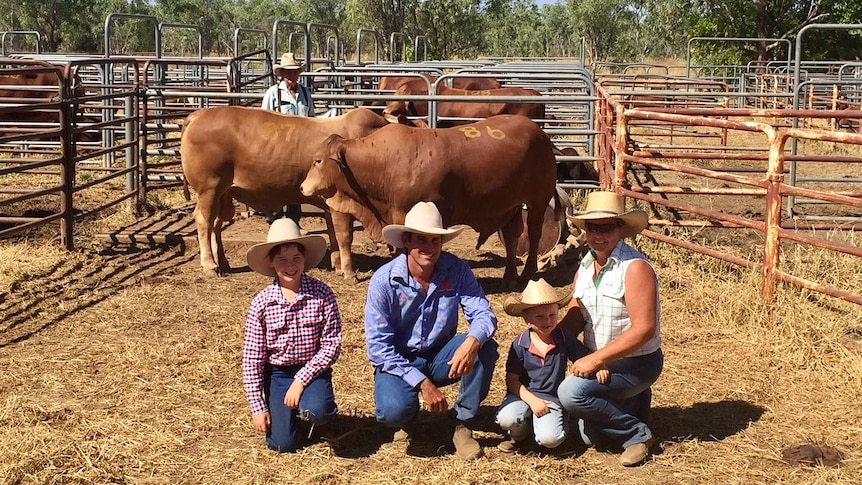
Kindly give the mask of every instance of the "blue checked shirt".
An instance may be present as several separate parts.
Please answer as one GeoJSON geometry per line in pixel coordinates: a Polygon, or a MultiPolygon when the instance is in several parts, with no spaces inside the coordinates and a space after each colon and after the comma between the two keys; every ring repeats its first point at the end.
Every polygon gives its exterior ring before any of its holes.
{"type": "MultiPolygon", "coordinates": [[[[584,257],[576,274],[573,296],[577,299],[582,314],[587,322],[584,331],[584,343],[590,351],[595,351],[609,344],[632,326],[625,300],[625,274],[630,263],[638,259],[650,262],[644,255],[625,243],[620,241],[611,253],[607,264],[602,268],[593,282],[595,255],[591,252],[584,257]]],[[[642,347],[626,357],[644,355],[657,351],[662,343],[659,334],[660,326],[660,301],[656,293],[656,329],[654,337],[642,347]]]]}
{"type": "Polygon", "coordinates": [[[403,379],[412,387],[418,386],[426,377],[422,372],[409,364],[408,357],[441,347],[456,334],[460,307],[469,323],[468,335],[475,337],[481,345],[492,338],[496,330],[497,320],[481,287],[466,262],[448,252],[442,252],[437,264],[427,292],[408,273],[406,255],[399,255],[376,271],[370,280],[365,309],[365,332],[368,358],[373,365],[385,372],[403,379]]]}
{"type": "Polygon", "coordinates": [[[252,301],[247,316],[243,346],[242,365],[244,386],[252,414],[259,414],[268,411],[264,397],[264,371],[267,363],[280,366],[302,365],[294,377],[306,386],[334,363],[340,354],[342,337],[341,319],[334,294],[327,284],[302,273],[299,291],[294,301],[290,302],[285,299],[276,280],[258,293],[252,301]]]}

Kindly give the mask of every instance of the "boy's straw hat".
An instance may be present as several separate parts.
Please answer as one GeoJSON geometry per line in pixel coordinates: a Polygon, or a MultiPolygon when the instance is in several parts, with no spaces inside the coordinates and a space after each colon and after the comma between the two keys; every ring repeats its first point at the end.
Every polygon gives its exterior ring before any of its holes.
{"type": "Polygon", "coordinates": [[[504,302],[504,311],[508,314],[514,316],[522,316],[525,309],[548,304],[556,304],[562,306],[568,304],[572,297],[571,291],[561,296],[560,296],[555,289],[542,278],[529,281],[519,298],[510,295],[504,302]]]}
{"type": "Polygon", "coordinates": [[[636,235],[646,228],[649,222],[647,213],[640,209],[625,210],[625,202],[624,197],[613,192],[603,191],[595,191],[588,194],[587,198],[586,209],[568,217],[579,229],[585,230],[586,222],[590,220],[613,218],[621,221],[623,238],[636,235]]]}
{"type": "Polygon", "coordinates": [[[286,53],[281,56],[280,63],[273,66],[273,70],[276,75],[281,75],[281,70],[298,70],[303,68],[304,66],[303,62],[296,60],[293,53],[286,53]]]}
{"type": "Polygon", "coordinates": [[[269,229],[266,242],[256,244],[249,249],[246,254],[248,265],[254,271],[267,276],[274,277],[276,272],[266,258],[272,248],[278,245],[292,242],[300,244],[305,248],[305,261],[304,270],[306,271],[318,265],[327,251],[326,239],[318,235],[302,235],[298,225],[290,218],[281,218],[274,221],[269,229]]]}
{"type": "Polygon", "coordinates": [[[385,226],[382,230],[383,236],[387,243],[396,248],[402,248],[401,235],[406,232],[435,236],[437,235],[442,236],[442,243],[448,242],[460,234],[463,228],[455,229],[448,229],[443,226],[441,214],[434,203],[420,201],[414,205],[406,215],[404,225],[392,224],[385,226]]]}

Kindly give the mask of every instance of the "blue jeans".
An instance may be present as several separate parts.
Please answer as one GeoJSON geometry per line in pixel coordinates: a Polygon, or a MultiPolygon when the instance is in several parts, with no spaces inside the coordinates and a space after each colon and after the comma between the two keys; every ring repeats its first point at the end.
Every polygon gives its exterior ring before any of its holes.
{"type": "Polygon", "coordinates": [[[587,436],[598,434],[625,448],[638,443],[645,443],[653,438],[652,432],[639,416],[643,416],[645,411],[633,409],[642,398],[650,395],[645,393],[658,378],[663,366],[663,355],[660,349],[648,355],[625,358],[608,364],[611,374],[609,382],[605,384],[599,384],[597,380],[570,376],[561,383],[558,393],[562,405],[573,417],[582,419],[587,436]]]}
{"type": "MultiPolygon", "coordinates": [[[[499,357],[497,343],[490,339],[480,347],[471,373],[458,379],[449,379],[448,374],[450,369],[449,362],[457,349],[468,336],[464,333],[455,336],[440,349],[426,352],[408,357],[411,365],[425,374],[436,386],[441,387],[460,381],[459,393],[449,414],[456,420],[463,422],[469,421],[477,415],[482,401],[486,398],[489,391],[495,363],[499,357]]],[[[384,425],[394,427],[403,427],[415,420],[419,410],[419,390],[408,385],[402,378],[375,369],[374,392],[377,420],[384,425]]]]}
{"type": "Polygon", "coordinates": [[[288,389],[293,382],[295,373],[303,367],[297,365],[285,367],[272,366],[265,384],[266,391],[266,397],[271,419],[270,431],[266,434],[266,443],[269,448],[279,452],[295,451],[302,445],[303,435],[299,428],[299,421],[304,421],[311,425],[322,424],[330,420],[337,412],[332,384],[332,370],[328,369],[310,383],[304,390],[301,396],[298,409],[292,409],[284,406],[284,398],[288,389]]]}
{"type": "Polygon", "coordinates": [[[508,431],[511,438],[517,441],[523,441],[529,438],[531,434],[531,427],[537,444],[546,448],[556,448],[565,441],[567,430],[567,420],[563,409],[559,403],[548,403],[549,412],[541,417],[535,416],[527,403],[512,394],[507,394],[497,413],[496,421],[504,430],[508,431]]]}

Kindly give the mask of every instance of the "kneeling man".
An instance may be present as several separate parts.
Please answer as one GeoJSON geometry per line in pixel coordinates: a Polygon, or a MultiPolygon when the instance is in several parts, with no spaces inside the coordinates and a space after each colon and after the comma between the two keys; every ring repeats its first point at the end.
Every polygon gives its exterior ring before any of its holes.
{"type": "Polygon", "coordinates": [[[377,421],[401,430],[395,433],[395,439],[407,439],[407,433],[404,429],[418,414],[420,393],[427,410],[433,413],[448,413],[454,426],[453,439],[457,456],[468,461],[483,457],[483,450],[473,436],[469,425],[489,391],[495,363],[498,357],[497,344],[492,338],[496,330],[497,320],[483,291],[466,262],[442,249],[443,243],[455,237],[462,231],[444,228],[439,210],[432,202],[419,202],[407,213],[404,225],[388,225],[383,228],[383,236],[390,245],[404,250],[375,272],[370,281],[365,308],[365,332],[368,357],[375,368],[374,393],[377,421]],[[439,387],[460,381],[459,393],[451,409],[439,387]],[[460,307],[470,326],[468,332],[456,335],[460,307]]]}

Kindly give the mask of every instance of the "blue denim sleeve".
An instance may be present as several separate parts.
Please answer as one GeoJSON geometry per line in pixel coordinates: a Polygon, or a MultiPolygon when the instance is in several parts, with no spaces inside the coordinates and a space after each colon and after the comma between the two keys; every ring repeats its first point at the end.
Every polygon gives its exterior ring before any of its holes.
{"type": "Polygon", "coordinates": [[[389,285],[389,272],[378,270],[371,278],[366,299],[365,314],[365,332],[367,355],[373,366],[384,372],[401,378],[412,387],[416,387],[426,376],[420,371],[410,365],[408,360],[397,352],[395,345],[395,329],[392,323],[393,318],[392,314],[391,295],[392,291],[389,285]]]}
{"type": "Polygon", "coordinates": [[[476,278],[466,262],[459,259],[459,290],[461,307],[469,324],[468,335],[477,339],[480,345],[491,339],[497,330],[497,318],[491,309],[490,304],[476,278]]]}

